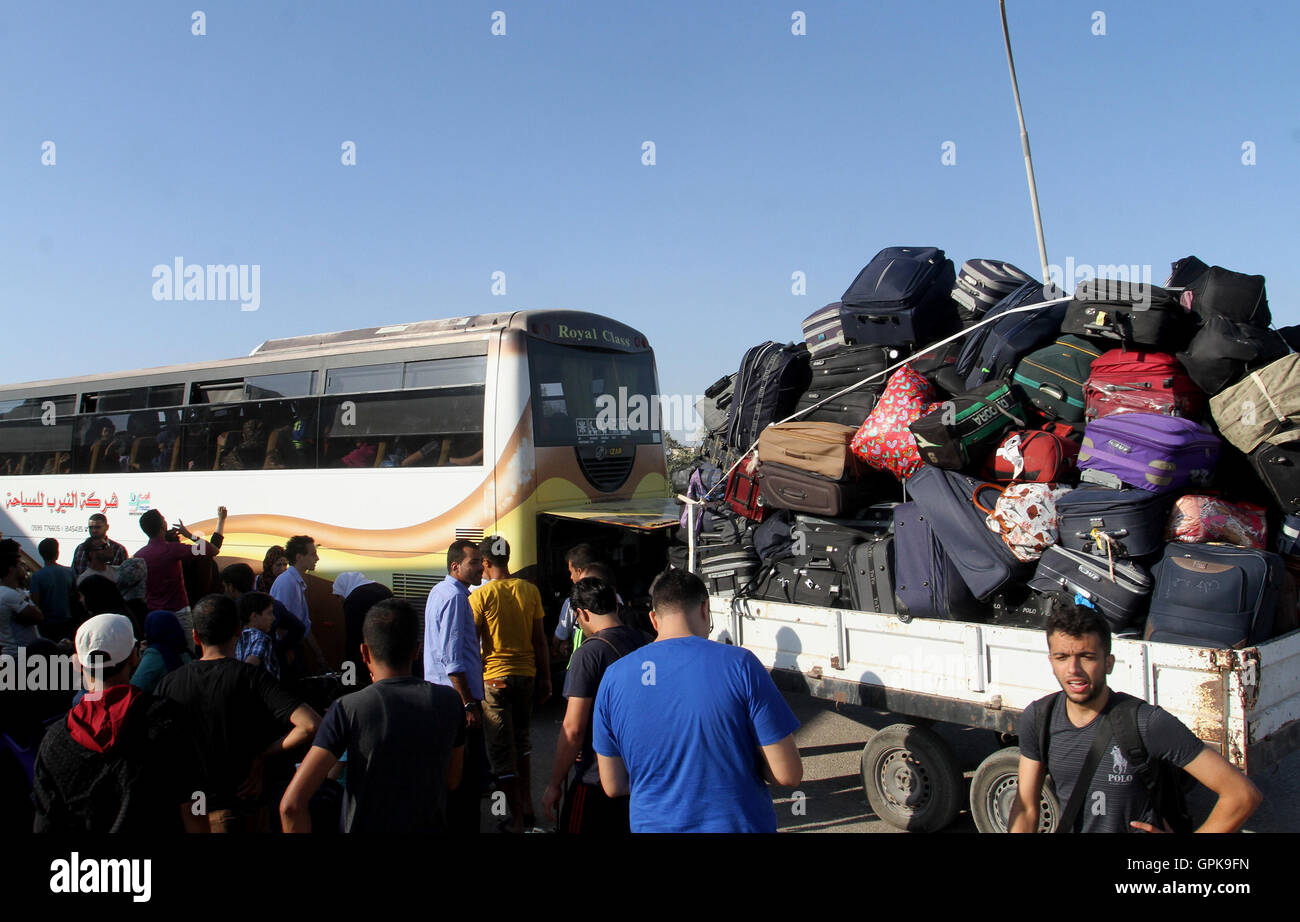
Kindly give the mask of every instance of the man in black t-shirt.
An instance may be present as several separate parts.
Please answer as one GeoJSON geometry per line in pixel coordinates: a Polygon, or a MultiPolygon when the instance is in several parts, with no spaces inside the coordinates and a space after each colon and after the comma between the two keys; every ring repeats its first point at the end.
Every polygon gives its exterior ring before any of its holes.
{"type": "Polygon", "coordinates": [[[564,803],[559,815],[559,832],[629,833],[629,797],[610,798],[603,790],[592,740],[592,718],[597,691],[606,670],[618,659],[644,645],[649,639],[644,633],[621,623],[616,590],[610,583],[594,578],[582,578],[575,585],[569,598],[576,625],[581,627],[585,640],[574,652],[568,668],[563,692],[568,701],[554,760],[551,781],[543,797],[543,807],[549,820],[556,821],[556,806],[563,794],[564,803]]]}
{"type": "Polygon", "coordinates": [[[203,656],[165,676],[156,687],[156,695],[176,701],[184,709],[204,764],[206,804],[212,832],[265,831],[269,826],[267,808],[260,803],[264,760],[306,745],[319,727],[320,715],[284,689],[266,670],[232,658],[241,632],[235,601],[225,595],[211,594],[203,597],[193,609],[194,639],[203,646],[203,656]],[[293,725],[284,733],[285,723],[293,725]]]}
{"type": "MultiPolygon", "coordinates": [[[[1106,678],[1114,666],[1109,626],[1096,610],[1055,596],[1046,628],[1050,663],[1062,690],[1051,710],[1046,765],[1040,751],[1039,724],[1053,697],[1038,699],[1025,709],[1018,728],[1021,749],[1017,798],[1013,805],[1010,826],[1011,832],[1034,832],[1038,828],[1040,795],[1045,776],[1050,770],[1063,811],[1080,782],[1089,786],[1071,832],[1171,831],[1156,813],[1147,789],[1114,736],[1108,741],[1091,779],[1080,778],[1103,716],[1109,715],[1122,697],[1108,688],[1106,678]]],[[[1233,832],[1240,829],[1261,801],[1261,794],[1247,778],[1218,753],[1206,747],[1185,725],[1164,710],[1141,701],[1136,712],[1137,727],[1150,764],[1160,760],[1184,770],[1218,795],[1217,805],[1197,832],[1233,832]]]]}
{"type": "Polygon", "coordinates": [[[146,835],[209,831],[207,817],[193,812],[190,797],[200,782],[201,768],[179,707],[129,684],[129,677],[140,660],[131,620],[120,614],[104,614],[88,619],[76,632],[75,648],[87,692],[63,719],[49,727],[39,749],[34,771],[35,831],[61,833],[123,832],[146,835]]]}
{"type": "Polygon", "coordinates": [[[336,700],[330,707],[311,748],[284,795],[279,808],[285,832],[311,832],[308,802],[346,751],[348,807],[344,831],[372,833],[446,833],[446,793],[459,785],[466,733],[464,711],[459,694],[449,686],[436,685],[410,675],[421,636],[418,615],[405,600],[393,598],[375,604],[363,618],[361,656],[371,674],[374,684],[336,700]]]}

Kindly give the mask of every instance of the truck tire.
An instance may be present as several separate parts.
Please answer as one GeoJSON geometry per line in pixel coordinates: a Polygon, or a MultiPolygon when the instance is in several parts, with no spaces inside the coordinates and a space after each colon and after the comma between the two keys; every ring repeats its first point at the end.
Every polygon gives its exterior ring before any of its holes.
{"type": "MultiPolygon", "coordinates": [[[[1011,746],[996,751],[982,762],[973,775],[970,790],[970,806],[972,818],[978,831],[982,833],[1008,833],[1011,806],[1018,789],[1019,747],[1011,746]]],[[[1051,784],[1045,782],[1040,801],[1039,832],[1050,833],[1055,831],[1061,812],[1059,801],[1051,784]]]]}
{"type": "Polygon", "coordinates": [[[863,750],[861,768],[864,787],[870,805],[879,818],[900,829],[917,832],[930,832],[942,829],[951,823],[960,809],[963,777],[955,757],[947,743],[929,728],[908,724],[895,724],[880,730],[868,741],[863,750]]]}

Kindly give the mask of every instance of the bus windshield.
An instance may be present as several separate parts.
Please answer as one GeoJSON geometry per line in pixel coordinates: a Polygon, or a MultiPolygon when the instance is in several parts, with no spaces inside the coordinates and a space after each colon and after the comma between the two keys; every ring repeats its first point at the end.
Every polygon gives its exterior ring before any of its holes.
{"type": "Polygon", "coordinates": [[[630,441],[636,444],[660,443],[661,435],[653,354],[649,351],[633,353],[566,346],[529,338],[529,355],[535,444],[544,447],[597,444],[610,441],[630,441]]]}

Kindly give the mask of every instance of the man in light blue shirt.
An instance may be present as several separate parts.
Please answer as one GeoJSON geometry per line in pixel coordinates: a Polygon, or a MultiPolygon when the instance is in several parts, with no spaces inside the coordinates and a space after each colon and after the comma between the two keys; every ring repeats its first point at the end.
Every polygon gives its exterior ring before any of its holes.
{"type": "Polygon", "coordinates": [[[304,645],[315,659],[312,668],[324,668],[327,664],[311,629],[305,574],[314,569],[319,560],[319,555],[313,538],[309,536],[294,536],[286,542],[285,549],[289,567],[275,579],[271,587],[270,594],[274,600],[279,601],[291,615],[302,624],[304,633],[303,638],[304,645]]]}
{"type": "Polygon", "coordinates": [[[448,796],[447,819],[449,832],[478,832],[480,824],[480,801],[486,756],[482,724],[481,702],[484,696],[482,653],[469,598],[470,587],[478,584],[484,574],[482,553],[474,542],[462,539],[451,543],[447,558],[447,576],[431,590],[426,606],[424,645],[424,673],[426,681],[451,687],[459,694],[465,711],[466,729],[464,764],[461,784],[448,796]]]}

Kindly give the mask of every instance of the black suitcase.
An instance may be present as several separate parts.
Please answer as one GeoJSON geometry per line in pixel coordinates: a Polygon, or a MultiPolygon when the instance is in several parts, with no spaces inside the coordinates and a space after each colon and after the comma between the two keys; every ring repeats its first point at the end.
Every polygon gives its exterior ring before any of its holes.
{"type": "Polygon", "coordinates": [[[732,595],[741,592],[753,582],[761,567],[759,559],[752,546],[737,544],[697,548],[697,574],[707,585],[711,594],[732,595]]]}
{"type": "Polygon", "coordinates": [[[951,296],[957,304],[962,321],[977,319],[1018,287],[1033,280],[1031,276],[1010,263],[985,259],[973,259],[965,261],[957,273],[951,296]]]}
{"type": "Polygon", "coordinates": [[[864,387],[833,397],[836,391],[831,388],[810,390],[801,397],[794,410],[801,420],[832,423],[859,428],[874,408],[879,394],[864,387]]]}
{"type": "Polygon", "coordinates": [[[769,341],[746,351],[734,385],[735,392],[727,424],[727,442],[732,448],[744,452],[755,444],[760,432],[770,424],[789,416],[799,398],[808,388],[810,378],[808,352],[805,344],[783,345],[769,341]]]}
{"type": "Polygon", "coordinates": [[[749,595],[758,599],[824,607],[849,607],[850,601],[844,573],[835,567],[825,557],[799,556],[776,561],[765,568],[749,595]]]}
{"type": "Polygon", "coordinates": [[[879,252],[861,271],[841,298],[841,322],[846,340],[858,344],[903,345],[925,345],[955,332],[960,324],[955,302],[950,298],[955,276],[953,265],[941,249],[926,247],[890,247],[879,252]]]}
{"type": "Polygon", "coordinates": [[[848,567],[848,581],[851,606],[856,610],[888,614],[895,614],[897,610],[893,583],[895,542],[893,535],[879,535],[852,547],[848,567]]]}
{"type": "Polygon", "coordinates": [[[1059,518],[1059,544],[1067,548],[1107,557],[1107,544],[1116,558],[1139,557],[1159,552],[1165,545],[1165,527],[1174,496],[1170,494],[1156,494],[1137,489],[1115,489],[1093,486],[1081,486],[1057,500],[1057,511],[1059,518]]]}
{"type": "Polygon", "coordinates": [[[1270,552],[1229,546],[1171,543],[1153,572],[1155,583],[1145,637],[1149,641],[1226,649],[1260,643],[1272,637],[1278,601],[1287,572],[1281,556],[1270,552]]]}
{"type": "Polygon", "coordinates": [[[728,511],[709,509],[704,513],[696,540],[697,546],[715,546],[731,544],[751,544],[755,523],[728,511]]]}
{"type": "Polygon", "coordinates": [[[852,551],[859,545],[875,540],[888,533],[892,525],[892,513],[885,519],[863,519],[829,518],[806,515],[795,515],[792,530],[795,553],[828,558],[836,568],[847,571],[850,567],[852,551]]]}
{"type": "Polygon", "coordinates": [[[762,501],[765,506],[830,517],[838,517],[854,510],[866,502],[865,485],[853,480],[840,481],[771,462],[759,465],[758,478],[762,501]]]}
{"type": "Polygon", "coordinates": [[[1093,604],[1108,622],[1113,631],[1119,631],[1141,619],[1145,613],[1153,586],[1150,574],[1142,566],[1123,560],[1116,560],[1112,580],[1109,562],[1094,555],[1053,544],[1046,549],[1040,559],[1034,576],[1029,582],[1030,587],[1043,593],[1060,591],[1082,596],[1093,604]]]}
{"type": "Polygon", "coordinates": [[[810,363],[811,381],[809,389],[832,393],[869,378],[875,379],[857,390],[871,390],[879,393],[887,384],[886,370],[903,359],[905,355],[899,348],[887,346],[852,347],[836,353],[812,357],[810,363]]]}
{"type": "Polygon", "coordinates": [[[1250,456],[1252,466],[1272,494],[1284,515],[1300,514],[1300,428],[1274,437],[1260,445],[1250,456]]]}
{"type": "Polygon", "coordinates": [[[1093,279],[1080,283],[1067,309],[1061,328],[1061,333],[1115,341],[1131,350],[1139,347],[1172,353],[1185,349],[1194,333],[1193,319],[1176,297],[1164,288],[1109,279],[1093,279]]]}
{"type": "MultiPolygon", "coordinates": [[[[940,389],[954,394],[964,389],[964,383],[955,371],[957,360],[969,337],[977,334],[968,334],[950,342],[943,346],[927,350],[918,346],[918,352],[909,357],[908,364],[913,370],[927,378],[940,389]],[[948,385],[949,378],[959,382],[954,389],[948,385]]],[[[969,330],[977,321],[972,319],[962,321],[960,329],[969,330]]]]}

